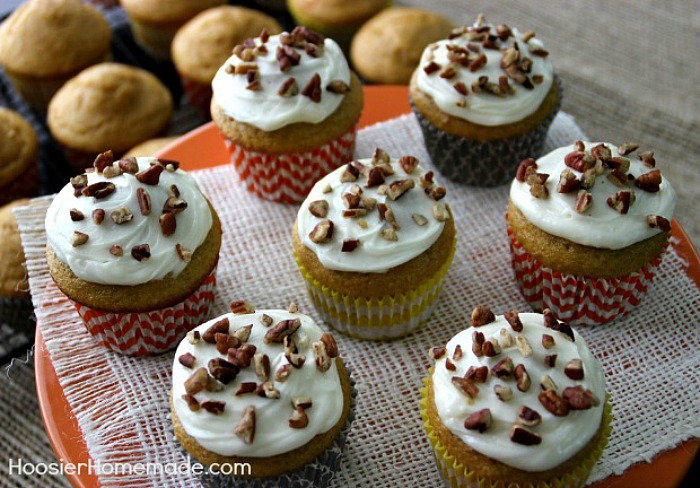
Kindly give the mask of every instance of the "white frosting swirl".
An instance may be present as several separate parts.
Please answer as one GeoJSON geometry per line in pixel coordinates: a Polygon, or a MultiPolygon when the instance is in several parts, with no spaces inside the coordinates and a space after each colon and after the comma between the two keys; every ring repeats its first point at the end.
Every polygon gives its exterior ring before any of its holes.
{"type": "MultiPolygon", "coordinates": [[[[235,120],[247,123],[265,131],[273,131],[290,124],[302,122],[315,123],[321,122],[336,110],[345,96],[327,91],[326,86],[330,81],[341,80],[349,86],[351,77],[347,61],[337,43],[331,39],[325,39],[322,56],[312,57],[302,49],[294,49],[300,56],[300,63],[285,72],[281,71],[275,52],[281,45],[280,38],[286,34],[269,37],[265,45],[267,52],[257,55],[253,61],[245,62],[236,55],[232,55],[218,70],[212,83],[215,102],[223,109],[224,113],[235,120]],[[243,64],[257,64],[262,90],[249,90],[246,75],[228,73],[229,66],[235,67],[243,64]],[[300,93],[315,73],[320,75],[322,92],[320,102],[316,103],[300,93]],[[283,83],[291,77],[295,78],[299,91],[297,95],[286,97],[280,96],[278,92],[283,83]]],[[[255,42],[258,47],[262,44],[261,39],[256,37],[255,42]]]]}
{"type": "MultiPolygon", "coordinates": [[[[422,92],[430,96],[441,110],[451,115],[479,125],[494,126],[517,122],[534,113],[544,100],[553,82],[553,69],[549,58],[533,54],[533,50],[543,49],[543,44],[534,37],[525,42],[521,33],[516,29],[512,29],[513,36],[504,41],[496,39],[497,49],[481,48],[481,44],[470,40],[471,32],[466,32],[454,39],[442,40],[430,45],[424,50],[417,71],[417,85],[422,92]],[[541,84],[533,83],[534,89],[528,89],[509,78],[509,84],[516,90],[513,94],[498,96],[482,90],[478,93],[473,92],[472,85],[481,77],[487,75],[489,82],[498,84],[500,77],[506,76],[505,70],[501,68],[502,48],[517,44],[521,58],[529,58],[532,62],[531,71],[527,74],[531,80],[534,75],[542,76],[541,84]],[[474,59],[481,53],[486,55],[487,60],[485,65],[473,72],[468,68],[454,62],[456,76],[448,79],[440,76],[441,71],[450,64],[448,46],[456,46],[463,48],[476,45],[480,49],[478,53],[472,53],[470,59],[474,59]],[[459,82],[464,83],[469,91],[467,96],[460,94],[453,86],[459,82]],[[430,74],[423,69],[432,62],[437,63],[441,69],[430,74]],[[466,101],[465,106],[460,106],[461,101],[466,101]]],[[[489,25],[492,35],[496,30],[489,25]]]]}
{"type": "MultiPolygon", "coordinates": [[[[188,264],[178,257],[175,245],[179,244],[193,253],[204,241],[212,225],[212,217],[209,205],[193,178],[180,169],[173,172],[162,171],[158,185],[147,185],[138,181],[134,175],[125,173],[111,178],[105,178],[102,173],[93,172],[87,173],[88,185],[98,182],[110,182],[116,186],[115,192],[103,199],[85,196],[76,197],[70,182],[56,196],[48,209],[45,221],[47,240],[57,257],[68,266],[77,277],[88,282],[111,285],[135,285],[164,278],[168,275],[177,276],[188,264]],[[187,208],[176,215],[176,232],[166,238],[161,231],[159,219],[171,185],[176,185],[182,198],[187,202],[187,208]],[[146,216],[141,214],[137,198],[137,188],[142,188],[150,195],[152,212],[146,216]],[[128,208],[133,216],[131,221],[118,225],[111,219],[111,212],[123,207],[128,208]],[[150,250],[150,259],[139,261],[133,258],[131,252],[132,247],[148,243],[150,250]],[[88,241],[84,244],[73,247],[72,242],[74,230],[89,235],[88,241]],[[92,214],[94,209],[104,209],[104,220],[99,226],[93,221],[92,214]],[[70,213],[71,209],[76,209],[84,215],[84,220],[72,221],[70,213]],[[123,248],[123,255],[118,257],[110,253],[110,249],[114,244],[123,248]]],[[[148,169],[155,158],[142,157],[137,159],[140,171],[148,169]]]]}
{"type": "Polygon", "coordinates": [[[294,338],[300,353],[306,355],[306,360],[300,369],[293,368],[285,383],[274,381],[274,386],[280,395],[280,399],[268,399],[252,393],[236,396],[236,392],[242,382],[260,383],[253,364],[247,368],[241,369],[235,379],[219,392],[202,391],[194,396],[201,403],[206,400],[225,401],[224,411],[218,416],[203,410],[191,411],[182,397],[186,392],[184,383],[198,367],[206,367],[212,358],[226,358],[217,352],[215,345],[202,341],[192,344],[186,339],[181,342],[177,349],[173,366],[173,407],[186,433],[206,449],[223,456],[267,457],[287,452],[308,443],[317,435],[327,432],[340,420],[345,402],[335,361],[332,360],[330,369],[322,373],[316,367],[311,346],[314,341],[319,341],[323,332],[309,316],[278,310],[261,310],[251,314],[239,315],[227,314],[201,325],[195,329],[202,334],[215,322],[225,317],[229,319],[230,333],[249,324],[253,325],[247,344],[253,344],[258,352],[265,354],[269,357],[272,378],[280,366],[288,364],[282,343],[264,344],[263,337],[268,329],[261,323],[262,314],[266,314],[272,318],[274,324],[287,319],[299,319],[302,325],[295,334],[294,338]],[[247,444],[233,432],[247,406],[255,406],[256,423],[254,439],[251,444],[247,444]],[[293,409],[290,402],[296,397],[310,397],[313,405],[304,411],[308,417],[308,427],[297,429],[289,427],[288,421],[293,409]],[[196,360],[193,368],[185,368],[177,359],[187,352],[195,356],[196,360]]]}
{"type": "MultiPolygon", "coordinates": [[[[545,184],[550,194],[547,198],[535,198],[530,192],[530,186],[526,183],[513,179],[510,191],[510,198],[513,203],[533,225],[550,234],[567,239],[578,244],[607,249],[620,249],[658,234],[661,230],[649,226],[646,219],[648,215],[657,215],[666,218],[670,223],[676,204],[676,192],[667,179],[663,178],[658,192],[653,193],[639,189],[633,183],[619,188],[606,178],[609,170],[597,177],[594,187],[588,190],[592,196],[592,206],[582,214],[575,211],[577,192],[560,193],[556,191],[560,175],[564,169],[570,169],[564,162],[565,156],[574,150],[572,146],[566,146],[555,150],[537,160],[537,172],[551,175],[545,184]],[[607,204],[607,199],[618,191],[625,189],[634,191],[635,199],[627,214],[622,214],[607,204]]],[[[642,163],[636,155],[630,154],[624,157],[630,160],[629,174],[635,177],[650,172],[651,168],[642,163]]],[[[608,143],[602,143],[609,147],[614,158],[619,156],[618,147],[608,143]]],[[[601,142],[585,142],[586,152],[601,142]]],[[[574,170],[574,174],[580,177],[581,173],[574,170]]]]}
{"type": "Polygon", "coordinates": [[[499,337],[502,327],[515,336],[514,332],[503,316],[497,316],[495,322],[478,328],[469,328],[457,334],[446,344],[447,354],[436,362],[432,378],[434,398],[440,420],[455,435],[467,445],[482,454],[510,466],[530,472],[544,471],[560,465],[584,447],[595,434],[601,422],[605,399],[605,388],[602,370],[588,349],[582,337],[574,331],[575,342],[566,339],[564,334],[544,327],[542,314],[523,313],[518,314],[524,326],[521,333],[528,341],[534,353],[525,359],[514,345],[494,357],[476,357],[472,352],[472,333],[477,330],[483,333],[486,339],[499,337]],[[580,385],[592,391],[600,401],[598,406],[585,410],[571,410],[566,417],[556,417],[544,408],[537,397],[541,391],[540,382],[544,375],[549,375],[557,386],[559,396],[566,387],[580,385]],[[541,425],[529,428],[542,438],[541,444],[527,446],[510,441],[509,430],[516,420],[519,408],[524,405],[541,414],[541,425]],[[532,383],[526,392],[518,391],[513,380],[501,380],[491,373],[491,368],[508,355],[515,365],[524,364],[532,383]],[[485,366],[489,367],[489,376],[485,384],[476,383],[480,391],[472,403],[451,382],[452,376],[464,376],[470,366],[485,366]],[[464,428],[464,421],[470,414],[485,408],[490,409],[492,420],[490,428],[482,433],[464,428]],[[564,366],[570,359],[582,359],[584,379],[575,381],[565,375],[564,366]],[[507,402],[499,400],[493,389],[496,384],[510,387],[514,396],[507,402]],[[446,357],[452,358],[458,343],[464,354],[462,359],[454,361],[456,371],[446,370],[446,357]],[[542,334],[554,336],[556,346],[548,350],[542,346],[542,334]],[[544,365],[544,356],[557,353],[555,368],[544,365]]]}
{"type": "MultiPolygon", "coordinates": [[[[397,159],[390,159],[394,174],[386,177],[384,184],[388,185],[398,180],[413,179],[416,185],[395,201],[378,193],[379,186],[367,188],[366,172],[356,181],[342,182],[341,177],[347,166],[340,167],[317,182],[299,209],[297,221],[298,235],[303,244],[314,252],[325,268],[334,270],[369,273],[383,273],[420,255],[435,243],[443,231],[444,224],[434,217],[433,211],[436,201],[429,197],[420,186],[419,178],[427,173],[419,164],[409,175],[402,168],[397,159]],[[378,204],[385,204],[390,207],[400,228],[396,231],[397,241],[392,241],[382,237],[382,230],[393,227],[381,218],[377,209],[369,210],[366,215],[358,218],[346,218],[341,215],[349,208],[343,203],[343,194],[351,192],[352,185],[361,185],[363,198],[374,198],[378,204]],[[326,218],[335,224],[331,241],[320,243],[313,242],[309,235],[318,223],[326,218]],[[328,215],[322,219],[309,212],[309,204],[319,200],[326,200],[329,205],[328,215]],[[345,239],[359,239],[359,245],[353,252],[340,252],[345,239]],[[428,221],[422,226],[417,224],[412,215],[419,214],[428,221]],[[332,191],[324,194],[329,185],[332,191]],[[364,229],[361,225],[361,220],[367,224],[364,229]]],[[[368,170],[372,165],[372,159],[359,160],[368,170]]],[[[437,202],[444,207],[444,202],[437,202]]]]}

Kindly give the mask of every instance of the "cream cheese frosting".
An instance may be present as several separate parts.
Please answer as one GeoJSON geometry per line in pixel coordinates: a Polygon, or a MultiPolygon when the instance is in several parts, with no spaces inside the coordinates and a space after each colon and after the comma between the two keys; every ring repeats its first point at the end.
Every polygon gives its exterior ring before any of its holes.
{"type": "Polygon", "coordinates": [[[435,361],[432,379],[435,405],[441,421],[450,431],[471,448],[484,455],[510,466],[530,472],[544,471],[556,467],[574,455],[589,442],[600,426],[605,402],[605,389],[603,373],[581,336],[567,327],[567,331],[574,340],[565,333],[545,327],[543,315],[534,313],[520,313],[519,317],[523,329],[517,333],[503,316],[494,316],[492,322],[479,327],[471,327],[457,334],[446,345],[444,355],[435,361]],[[579,386],[593,393],[597,401],[595,405],[583,410],[568,409],[566,416],[554,416],[538,398],[545,389],[541,384],[545,375],[550,378],[559,397],[565,396],[566,388],[579,386]],[[541,439],[541,443],[528,445],[511,440],[511,428],[517,421],[522,406],[534,410],[541,418],[540,424],[526,428],[541,439]],[[479,391],[472,400],[455,386],[452,377],[465,377],[470,367],[488,367],[486,382],[474,382],[479,391]],[[511,358],[513,366],[523,365],[531,382],[526,391],[521,391],[512,375],[497,376],[493,368],[507,357],[511,358]],[[477,332],[483,334],[485,342],[491,340],[501,344],[502,351],[494,356],[476,356],[473,350],[473,335],[477,332]],[[465,419],[481,409],[489,409],[491,417],[490,426],[482,432],[466,428],[465,419]],[[572,379],[564,370],[575,360],[581,360],[582,379],[572,379]],[[511,397],[501,391],[502,401],[493,389],[496,385],[510,389],[511,397]],[[553,343],[548,350],[543,344],[543,335],[550,335],[553,343]],[[546,364],[546,356],[557,355],[553,368],[546,364]],[[454,351],[461,346],[462,357],[456,360],[454,351]],[[527,340],[528,346],[517,346],[516,339],[519,335],[518,341],[527,340]]]}
{"type": "Polygon", "coordinates": [[[199,326],[188,337],[198,335],[201,339],[194,344],[187,339],[183,340],[177,349],[173,366],[173,408],[186,433],[206,449],[223,456],[267,457],[287,452],[309,443],[316,435],[328,432],[340,419],[345,405],[335,358],[331,360],[329,368],[323,373],[315,364],[314,347],[321,339],[323,332],[313,320],[306,315],[280,310],[260,310],[253,313],[241,314],[227,314],[199,326]],[[202,408],[192,411],[183,396],[188,394],[185,383],[198,368],[207,368],[211,359],[227,359],[227,354],[220,354],[215,345],[204,341],[204,334],[213,324],[228,318],[228,332],[232,334],[244,327],[251,325],[250,336],[242,343],[255,346],[256,354],[266,355],[269,360],[269,381],[278,393],[280,398],[269,398],[252,393],[237,394],[243,383],[261,384],[262,380],[256,372],[255,365],[241,367],[235,378],[218,391],[202,391],[193,395],[202,408]],[[291,367],[282,342],[267,343],[264,338],[269,331],[284,320],[300,320],[300,327],[291,336],[296,344],[299,353],[307,358],[300,368],[291,367]],[[291,428],[289,420],[294,410],[293,399],[307,396],[313,406],[304,409],[309,424],[302,428],[291,428]],[[246,409],[255,408],[255,421],[254,434],[250,443],[234,433],[246,409]],[[225,404],[220,414],[214,414],[203,408],[206,401],[221,402],[225,404]],[[279,370],[286,367],[291,370],[285,381],[279,381],[275,378],[279,370]],[[190,368],[184,366],[179,359],[188,353],[195,358],[190,368]]]}
{"type": "Polygon", "coordinates": [[[576,147],[567,146],[555,150],[536,161],[536,173],[550,175],[545,184],[547,195],[538,197],[533,194],[531,185],[526,181],[513,180],[510,190],[511,201],[532,224],[550,234],[567,239],[578,244],[608,249],[620,249],[658,234],[661,228],[648,222],[649,216],[659,216],[670,222],[676,205],[676,192],[669,182],[658,173],[660,183],[647,188],[638,177],[642,175],[656,175],[654,156],[647,151],[629,152],[626,145],[622,155],[618,146],[607,143],[579,141],[585,150],[579,152],[576,147]],[[598,158],[592,155],[602,143],[609,151],[601,162],[593,187],[585,189],[591,196],[591,205],[582,212],[576,211],[576,203],[582,189],[577,186],[574,190],[564,193],[558,191],[560,176],[566,169],[581,181],[584,173],[566,164],[567,157],[572,165],[574,152],[589,156],[590,164],[598,158]],[[607,202],[621,191],[629,191],[634,197],[625,214],[607,202]],[[629,170],[619,173],[624,184],[615,184],[612,173],[617,160],[622,160],[623,168],[629,163],[629,170]]]}
{"type": "Polygon", "coordinates": [[[187,266],[188,254],[194,252],[204,241],[212,225],[212,217],[209,205],[192,176],[175,167],[175,162],[146,157],[124,159],[109,165],[105,171],[92,170],[75,178],[56,195],[47,212],[45,223],[48,244],[60,260],[67,265],[78,278],[93,283],[113,285],[135,285],[170,276],[176,276],[187,266]],[[140,182],[138,174],[148,171],[153,175],[152,165],[159,166],[160,174],[148,183],[140,182]],[[113,191],[105,190],[105,195],[87,196],[89,190],[113,184],[113,191]],[[150,199],[150,212],[145,216],[139,202],[139,193],[150,199]],[[160,222],[165,213],[173,213],[164,219],[174,221],[174,226],[164,230],[160,222]],[[181,208],[167,210],[165,202],[184,202],[175,204],[181,208]],[[132,174],[118,169],[127,161],[134,164],[125,166],[132,174]],[[144,252],[144,245],[148,246],[148,257],[144,252]],[[178,197],[173,199],[175,186],[178,197]]]}
{"type": "Polygon", "coordinates": [[[268,37],[264,35],[249,41],[237,54],[233,54],[218,70],[212,83],[215,102],[222,108],[225,114],[237,121],[244,122],[266,131],[272,131],[288,125],[301,122],[316,123],[323,121],[339,107],[344,98],[344,89],[350,85],[351,76],[347,61],[337,43],[331,39],[327,39],[304,28],[297,28],[293,32],[268,37]],[[313,96],[310,87],[316,74],[321,78],[313,96]],[[285,96],[279,94],[286,82],[289,86],[285,96]],[[334,88],[333,82],[341,87],[334,88]]]}
{"type": "Polygon", "coordinates": [[[391,158],[379,148],[373,158],[360,160],[341,167],[326,176],[317,182],[299,209],[297,220],[297,232],[303,244],[312,250],[325,268],[334,270],[373,273],[383,273],[416,257],[432,246],[442,233],[445,220],[449,217],[441,200],[446,191],[433,180],[433,172],[426,171],[414,157],[391,158]],[[311,235],[323,222],[332,222],[332,235],[323,241],[311,235]],[[411,187],[394,200],[392,191],[402,186],[411,187]],[[327,210],[319,212],[313,209],[319,205],[327,210]],[[348,244],[355,241],[357,245],[348,250],[348,244]],[[353,204],[351,195],[358,195],[353,204]],[[410,169],[410,174],[403,166],[410,169]]]}
{"type": "Polygon", "coordinates": [[[504,25],[495,26],[479,20],[472,26],[455,30],[450,38],[430,44],[423,52],[417,71],[417,86],[424,93],[430,96],[441,110],[451,115],[479,125],[494,126],[517,122],[534,113],[542,103],[550,89],[554,78],[553,69],[543,45],[531,32],[523,33],[504,25]]]}

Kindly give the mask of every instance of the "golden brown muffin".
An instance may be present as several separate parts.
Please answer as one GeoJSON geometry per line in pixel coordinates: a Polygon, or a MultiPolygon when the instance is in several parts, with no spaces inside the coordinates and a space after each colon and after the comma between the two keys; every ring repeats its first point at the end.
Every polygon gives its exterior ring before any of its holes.
{"type": "Polygon", "coordinates": [[[38,177],[37,170],[39,145],[36,133],[30,124],[17,113],[0,106],[0,205],[22,197],[28,197],[36,195],[38,191],[38,177]]]}
{"type": "Polygon", "coordinates": [[[48,124],[54,138],[67,150],[69,159],[75,167],[86,167],[97,154],[110,148],[117,156],[137,144],[165,132],[170,122],[173,111],[172,97],[166,87],[152,74],[142,69],[115,63],[103,63],[85,70],[61,88],[49,105],[48,124]],[[77,157],[71,157],[72,153],[77,153],[77,157]]]}
{"type": "Polygon", "coordinates": [[[107,60],[110,50],[111,30],[108,23],[97,9],[79,0],[29,0],[16,9],[0,27],[0,61],[18,91],[32,106],[41,111],[45,111],[50,99],[63,83],[88,66],[107,60]]]}
{"type": "Polygon", "coordinates": [[[392,0],[355,0],[351,2],[343,0],[287,0],[287,5],[297,24],[307,26],[312,29],[330,37],[337,41],[346,52],[349,48],[351,37],[363,23],[383,9],[391,6],[392,0]]]}
{"type": "Polygon", "coordinates": [[[203,10],[223,4],[226,0],[122,0],[121,5],[129,17],[134,37],[147,52],[157,59],[169,59],[171,43],[178,29],[190,19],[203,10]]]}
{"type": "Polygon", "coordinates": [[[156,138],[145,141],[142,143],[138,144],[127,151],[124,155],[126,157],[131,156],[135,157],[142,156],[153,156],[162,149],[178,139],[180,136],[171,136],[169,137],[156,138]]]}
{"type": "Polygon", "coordinates": [[[442,15],[416,8],[397,7],[383,10],[362,25],[353,39],[350,52],[351,61],[359,74],[369,82],[385,84],[408,84],[412,74],[419,62],[424,48],[429,44],[446,37],[455,26],[442,15]]]}
{"type": "Polygon", "coordinates": [[[25,265],[25,259],[16,220],[12,212],[12,208],[28,204],[28,200],[21,199],[0,207],[0,297],[25,298],[29,297],[29,290],[25,265]]]}
{"type": "Polygon", "coordinates": [[[361,83],[355,74],[351,72],[351,79],[350,90],[338,108],[328,117],[319,123],[315,124],[307,123],[294,123],[273,131],[264,131],[246,123],[237,121],[226,115],[213,97],[211,104],[212,117],[219,130],[232,140],[246,148],[273,154],[298,153],[316,148],[328,142],[338,138],[350,130],[359,118],[363,107],[364,99],[361,83]]]}

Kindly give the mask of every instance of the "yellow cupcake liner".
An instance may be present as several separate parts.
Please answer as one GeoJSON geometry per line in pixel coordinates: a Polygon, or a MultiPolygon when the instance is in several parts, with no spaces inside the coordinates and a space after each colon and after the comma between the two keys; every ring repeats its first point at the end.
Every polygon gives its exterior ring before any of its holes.
{"type": "Polygon", "coordinates": [[[607,395],[603,413],[603,424],[604,434],[601,441],[586,458],[582,459],[574,470],[561,477],[552,478],[549,482],[539,482],[535,484],[528,482],[521,485],[518,481],[497,479],[491,479],[480,477],[476,471],[458,461],[447,449],[442,443],[432,425],[427,413],[428,399],[428,383],[434,369],[430,368],[428,377],[423,379],[424,386],[421,390],[420,413],[427,436],[433,450],[436,462],[445,480],[451,488],[583,488],[592,469],[602,455],[608,441],[612,429],[611,424],[613,418],[609,395],[607,395]]]}
{"type": "Polygon", "coordinates": [[[405,294],[391,295],[370,299],[342,294],[324,285],[310,275],[299,259],[295,250],[295,258],[300,271],[305,280],[310,295],[317,309],[327,323],[340,332],[355,338],[369,340],[387,340],[399,338],[416,330],[427,321],[436,305],[445,277],[454,257],[456,246],[456,239],[450,255],[436,273],[426,279],[418,286],[405,294]]]}

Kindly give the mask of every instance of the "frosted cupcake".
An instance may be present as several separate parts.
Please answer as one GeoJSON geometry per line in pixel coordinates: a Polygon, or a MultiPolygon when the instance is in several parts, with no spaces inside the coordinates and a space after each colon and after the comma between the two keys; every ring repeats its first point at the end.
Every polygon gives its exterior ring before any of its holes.
{"type": "Polygon", "coordinates": [[[504,24],[498,25],[487,24],[481,16],[474,25],[457,29],[446,39],[430,45],[424,50],[420,63],[411,80],[410,97],[414,112],[422,128],[427,149],[436,167],[445,177],[474,186],[494,186],[509,183],[513,171],[524,157],[538,157],[541,153],[548,129],[558,111],[561,101],[561,89],[543,44],[532,32],[521,32],[504,24]]]}
{"type": "Polygon", "coordinates": [[[450,487],[485,487],[495,486],[547,488],[555,486],[582,487],[604,448],[610,435],[611,407],[606,397],[603,371],[583,340],[568,324],[561,322],[548,310],[544,314],[508,312],[498,317],[486,307],[477,307],[471,314],[471,327],[457,334],[443,347],[435,347],[430,351],[435,363],[421,393],[421,415],[440,470],[450,487]]]}
{"type": "Polygon", "coordinates": [[[177,162],[152,158],[126,158],[113,162],[110,152],[99,155],[92,170],[73,178],[55,197],[46,215],[47,255],[51,276],[58,287],[74,304],[88,331],[103,346],[123,354],[134,355],[156,354],[174,348],[189,330],[206,320],[213,301],[219,250],[221,243],[221,227],[217,215],[191,176],[179,169],[177,162]]]}
{"type": "Polygon", "coordinates": [[[376,340],[396,338],[408,334],[427,321],[435,306],[455,250],[455,228],[449,207],[443,202],[446,192],[433,177],[433,171],[426,171],[415,157],[390,158],[383,150],[377,148],[373,158],[351,162],[331,173],[317,183],[299,209],[293,232],[293,243],[296,260],[316,307],[325,320],[338,330],[353,337],[376,340]]]}
{"type": "Polygon", "coordinates": [[[357,125],[363,104],[362,88],[356,76],[350,71],[346,60],[337,44],[303,27],[297,27],[291,32],[271,37],[266,32],[234,48],[234,53],[218,71],[213,80],[212,118],[224,137],[231,154],[231,161],[246,187],[263,198],[279,202],[301,202],[318,179],[353,157],[357,125]]]}
{"type": "Polygon", "coordinates": [[[340,358],[337,345],[332,335],[321,330],[310,317],[297,312],[294,305],[288,310],[255,310],[243,301],[230,305],[233,312],[216,318],[196,328],[179,345],[175,355],[171,407],[175,435],[185,452],[207,466],[218,465],[220,473],[227,473],[226,468],[248,463],[251,469],[233,476],[206,472],[201,478],[204,486],[268,487],[287,486],[327,486],[339,465],[342,449],[352,421],[354,396],[349,375],[340,358]]]}
{"type": "Polygon", "coordinates": [[[667,246],[671,221],[676,202],[676,194],[672,185],[661,175],[651,151],[637,151],[637,144],[623,144],[618,147],[608,143],[578,141],[572,146],[560,148],[537,160],[527,159],[521,163],[511,186],[507,218],[515,275],[522,294],[535,310],[551,309],[563,320],[576,324],[592,324],[605,323],[628,313],[645,295],[667,246]]]}

